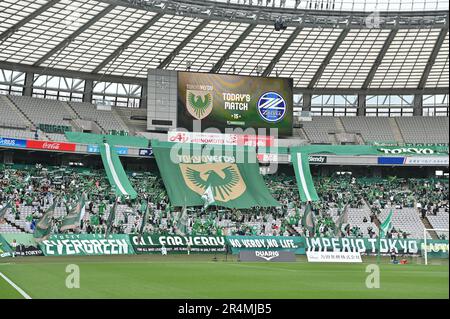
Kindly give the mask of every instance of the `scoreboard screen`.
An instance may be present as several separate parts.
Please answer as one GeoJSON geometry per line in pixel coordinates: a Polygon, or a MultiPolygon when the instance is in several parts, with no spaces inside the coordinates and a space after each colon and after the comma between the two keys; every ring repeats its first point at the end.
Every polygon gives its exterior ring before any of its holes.
{"type": "Polygon", "coordinates": [[[252,128],[258,133],[258,128],[266,128],[267,136],[270,128],[277,128],[279,136],[292,136],[293,116],[293,80],[288,78],[270,78],[202,73],[178,72],[178,100],[177,121],[179,127],[193,131],[193,120],[200,120],[202,130],[209,128],[216,128],[223,132],[228,128],[239,128],[243,129],[252,128]]]}

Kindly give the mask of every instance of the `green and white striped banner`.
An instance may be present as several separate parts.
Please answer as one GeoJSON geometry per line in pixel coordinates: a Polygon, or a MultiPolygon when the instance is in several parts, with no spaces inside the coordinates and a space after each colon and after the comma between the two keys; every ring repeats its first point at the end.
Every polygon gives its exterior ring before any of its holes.
{"type": "Polygon", "coordinates": [[[109,181],[111,185],[115,188],[115,192],[117,196],[123,195],[128,196],[133,199],[137,197],[137,192],[133,188],[128,178],[117,153],[114,148],[111,148],[109,144],[105,143],[99,145],[100,152],[102,159],[107,175],[109,181]]]}
{"type": "Polygon", "coordinates": [[[300,197],[303,202],[318,201],[319,199],[318,195],[315,188],[310,170],[309,158],[309,154],[305,153],[298,152],[292,154],[292,159],[296,175],[296,178],[299,191],[300,197]]]}

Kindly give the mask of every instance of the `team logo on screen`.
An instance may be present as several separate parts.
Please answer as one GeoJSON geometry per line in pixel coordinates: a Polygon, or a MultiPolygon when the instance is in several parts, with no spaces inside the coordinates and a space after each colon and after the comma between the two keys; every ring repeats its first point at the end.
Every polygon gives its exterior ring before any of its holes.
{"type": "Polygon", "coordinates": [[[214,199],[223,202],[227,202],[235,199],[241,196],[246,190],[246,185],[236,164],[224,163],[206,163],[202,164],[180,164],[182,175],[186,184],[191,190],[200,195],[203,195],[208,187],[212,187],[214,199]]]}
{"type": "Polygon", "coordinates": [[[286,112],[286,103],[283,97],[279,94],[275,92],[268,92],[263,94],[258,101],[257,106],[259,114],[263,119],[269,122],[273,123],[278,122],[283,119],[286,112]]]}
{"type": "Polygon", "coordinates": [[[188,112],[195,118],[198,120],[201,120],[208,116],[211,112],[213,107],[213,96],[211,91],[195,90],[186,90],[186,99],[187,99],[186,103],[188,112]]]}

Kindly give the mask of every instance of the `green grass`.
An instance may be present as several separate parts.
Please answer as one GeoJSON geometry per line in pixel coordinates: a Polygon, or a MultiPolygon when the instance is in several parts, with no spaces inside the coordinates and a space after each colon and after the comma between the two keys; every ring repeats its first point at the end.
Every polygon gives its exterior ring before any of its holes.
{"type": "MultiPolygon", "coordinates": [[[[368,273],[365,272],[367,264],[308,264],[302,257],[296,263],[241,263],[234,260],[225,262],[222,255],[218,261],[212,261],[212,256],[194,256],[176,255],[164,257],[155,255],[150,256],[80,257],[47,257],[9,258],[0,260],[0,271],[33,298],[220,298],[230,299],[243,298],[266,298],[270,299],[283,298],[449,298],[449,271],[448,264],[426,266],[413,263],[406,265],[391,265],[384,259],[380,266],[381,284],[380,289],[367,289],[365,283],[368,273]],[[65,282],[68,275],[65,270],[68,264],[77,264],[80,269],[80,289],[66,289],[65,282]]],[[[22,297],[11,286],[0,277],[0,299],[22,297]]]]}

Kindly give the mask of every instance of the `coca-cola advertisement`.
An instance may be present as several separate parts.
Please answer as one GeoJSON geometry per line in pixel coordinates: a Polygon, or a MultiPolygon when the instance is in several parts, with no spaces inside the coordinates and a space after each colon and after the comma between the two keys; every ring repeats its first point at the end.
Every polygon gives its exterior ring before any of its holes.
{"type": "Polygon", "coordinates": [[[40,149],[55,151],[67,151],[74,152],[76,148],[76,144],[71,143],[53,142],[47,141],[27,140],[26,146],[27,148],[40,149]]]}

